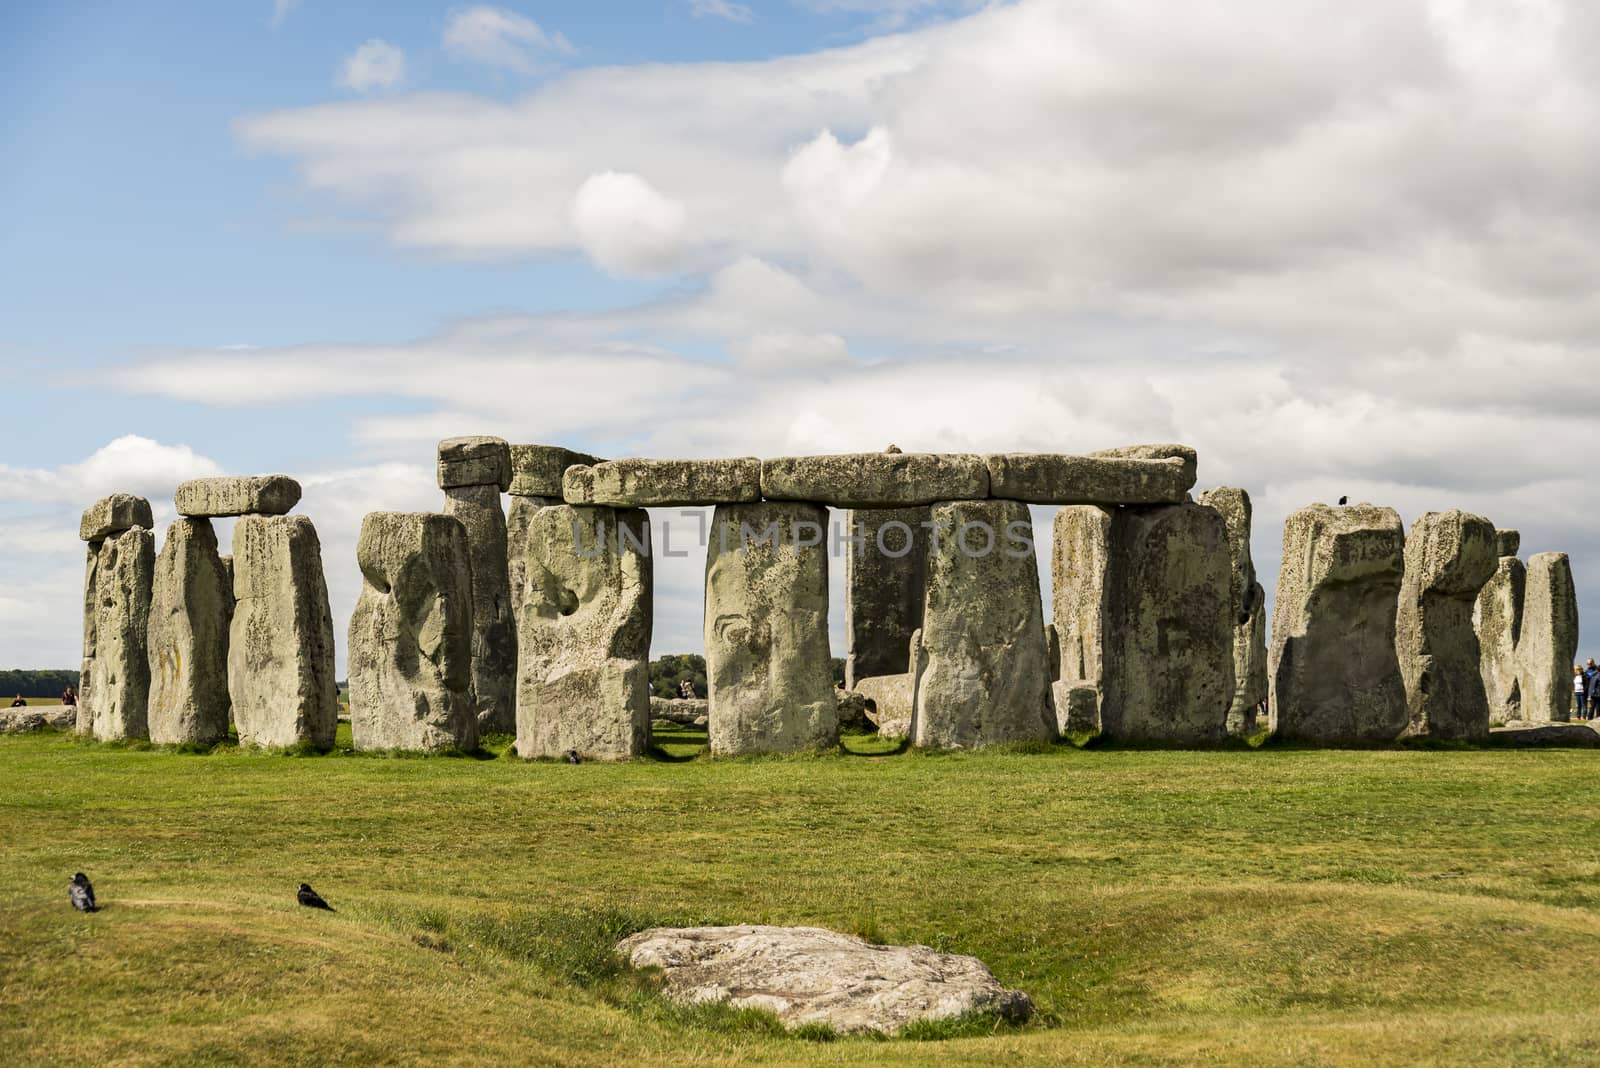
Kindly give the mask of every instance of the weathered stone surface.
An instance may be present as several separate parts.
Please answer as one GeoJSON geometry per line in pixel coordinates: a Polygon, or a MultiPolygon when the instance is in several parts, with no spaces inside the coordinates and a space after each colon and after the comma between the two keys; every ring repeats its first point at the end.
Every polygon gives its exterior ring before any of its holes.
{"type": "Polygon", "coordinates": [[[835,746],[838,732],[827,625],[828,589],[824,507],[801,503],[764,502],[717,506],[711,526],[706,568],[705,642],[710,703],[710,743],[713,754],[780,752],[835,746]]]}
{"type": "Polygon", "coordinates": [[[1185,475],[1189,485],[1193,486],[1197,477],[1197,451],[1193,448],[1183,444],[1165,443],[1116,447],[1093,452],[1089,455],[1093,458],[1161,460],[1178,460],[1184,465],[1185,475]]]}
{"type": "Polygon", "coordinates": [[[535,444],[511,444],[509,448],[511,478],[508,492],[515,496],[550,499],[546,503],[561,503],[563,492],[563,476],[568,468],[581,465],[592,465],[605,462],[599,458],[560,447],[535,444]]]}
{"type": "Polygon", "coordinates": [[[853,690],[867,700],[866,715],[876,726],[878,734],[883,737],[904,737],[909,735],[914,711],[914,679],[910,672],[857,679],[853,690]]]}
{"type": "Polygon", "coordinates": [[[585,759],[622,759],[642,754],[649,744],[650,701],[648,667],[652,620],[652,560],[642,547],[648,536],[648,517],[641,511],[553,504],[532,514],[526,543],[526,588],[518,620],[519,659],[516,713],[518,755],[524,758],[559,757],[575,749],[585,759]]]}
{"type": "Polygon", "coordinates": [[[465,436],[443,439],[438,445],[437,478],[440,489],[479,485],[493,485],[503,492],[510,487],[512,470],[509,444],[502,439],[490,436],[465,436]]]}
{"type": "Polygon", "coordinates": [[[1059,681],[1062,655],[1059,635],[1055,623],[1046,623],[1045,628],[1047,665],[1050,673],[1050,679],[1052,683],[1059,681]]]}
{"type": "Polygon", "coordinates": [[[64,730],[73,728],[77,720],[77,708],[73,706],[57,705],[9,709],[0,709],[0,734],[15,734],[47,729],[64,730]]]}
{"type": "Polygon", "coordinates": [[[1366,504],[1335,508],[1319,503],[1291,514],[1285,522],[1282,566],[1276,593],[1269,663],[1272,690],[1270,727],[1278,736],[1328,744],[1368,744],[1394,741],[1408,726],[1405,690],[1394,642],[1397,603],[1404,565],[1404,529],[1395,510],[1366,504]]]}
{"type": "Polygon", "coordinates": [[[149,530],[153,529],[152,511],[147,499],[133,495],[118,493],[100,499],[83,513],[80,522],[80,540],[91,542],[102,541],[112,535],[137,527],[149,530]]]}
{"type": "Polygon", "coordinates": [[[982,456],[959,454],[885,452],[783,457],[760,461],[760,494],[770,500],[813,501],[843,508],[866,509],[891,509],[946,500],[982,499],[989,495],[989,475],[982,456]]]}
{"type": "Polygon", "coordinates": [[[1527,722],[1566,722],[1571,716],[1573,667],[1577,658],[1578,609],[1569,560],[1566,553],[1548,552],[1533,555],[1528,562],[1521,633],[1517,649],[1518,673],[1522,715],[1527,722]]]}
{"type": "Polygon", "coordinates": [[[1496,529],[1497,555],[1502,558],[1507,557],[1516,557],[1520,550],[1520,532],[1515,530],[1496,529]]]}
{"type": "Polygon", "coordinates": [[[1600,735],[1589,722],[1573,723],[1531,723],[1524,721],[1516,721],[1491,730],[1489,739],[1490,745],[1510,747],[1559,747],[1592,748],[1600,747],[1600,735]]]}
{"type": "Polygon", "coordinates": [[[147,729],[152,743],[211,745],[226,737],[230,718],[227,654],[233,603],[231,579],[223,566],[213,525],[205,518],[179,518],[169,525],[155,569],[148,635],[150,686],[147,729]]]}
{"type": "Polygon", "coordinates": [[[1180,458],[1158,459],[1111,457],[1090,457],[1045,453],[1013,453],[987,455],[990,494],[994,496],[1035,503],[1070,505],[1093,504],[1116,505],[1182,503],[1194,482],[1194,469],[1180,458]]]}
{"type": "Polygon", "coordinates": [[[709,703],[706,699],[696,698],[663,698],[651,696],[649,700],[651,718],[666,720],[679,725],[694,725],[708,716],[709,703]]]}
{"type": "Polygon", "coordinates": [[[1053,703],[1056,711],[1058,730],[1062,735],[1096,735],[1100,733],[1100,693],[1096,687],[1081,683],[1057,682],[1052,685],[1053,703]]]}
{"type": "Polygon", "coordinates": [[[852,510],[845,516],[849,533],[862,539],[860,544],[848,546],[845,577],[846,685],[853,687],[856,679],[907,672],[909,635],[921,626],[926,570],[930,509],[924,505],[904,508],[852,510]]]}
{"type": "Polygon", "coordinates": [[[760,499],[760,459],[746,458],[699,460],[624,459],[567,468],[563,478],[563,495],[567,504],[634,508],[643,507],[701,506],[754,501],[760,499]]]}
{"type": "Polygon", "coordinates": [[[474,615],[472,641],[471,688],[480,735],[512,733],[516,728],[515,714],[518,643],[509,569],[507,524],[498,485],[458,485],[445,490],[445,513],[459,521],[466,533],[474,615]]]}
{"type": "Polygon", "coordinates": [[[228,685],[239,741],[244,744],[281,748],[302,744],[325,750],[334,744],[338,710],[333,629],[318,537],[311,520],[303,515],[241,517],[235,524],[233,539],[235,609],[229,637],[228,685]]]}
{"type": "Polygon", "coordinates": [[[1030,515],[1025,504],[1015,501],[949,501],[933,506],[931,519],[942,532],[937,546],[930,546],[921,648],[922,667],[915,683],[915,715],[911,735],[914,745],[927,748],[965,748],[1053,738],[1058,734],[1049,696],[1050,676],[1030,515]]]}
{"type": "Polygon", "coordinates": [[[836,720],[840,730],[851,730],[862,731],[876,724],[867,716],[867,699],[862,695],[853,691],[836,688],[834,692],[836,704],[836,720]]]}
{"type": "Polygon", "coordinates": [[[1221,513],[1227,527],[1232,570],[1230,589],[1234,628],[1234,656],[1235,694],[1228,713],[1229,734],[1244,734],[1254,729],[1258,706],[1268,697],[1266,633],[1264,590],[1257,580],[1250,546],[1253,506],[1247,491],[1232,487],[1220,487],[1199,493],[1197,502],[1221,513]]]}
{"type": "Polygon", "coordinates": [[[349,700],[353,745],[358,750],[438,751],[447,749],[472,750],[478,746],[478,723],[471,695],[472,595],[465,530],[457,520],[443,514],[376,512],[364,517],[356,555],[364,582],[349,625],[349,700]]]}
{"type": "Polygon", "coordinates": [[[974,957],[941,954],[927,947],[879,945],[824,929],[757,926],[650,929],[626,938],[616,949],[634,968],[658,967],[664,970],[666,996],[685,1003],[718,1002],[773,1011],[787,1027],[821,1023],[840,1033],[875,1032],[891,1035],[912,1022],[987,1013],[1013,1020],[1027,1019],[1033,1008],[1027,994],[1002,987],[983,963],[974,957]]]}
{"type": "Polygon", "coordinates": [[[76,707],[76,729],[79,734],[90,735],[93,729],[92,712],[89,702],[89,695],[93,686],[98,604],[97,576],[99,555],[103,542],[98,540],[87,543],[86,551],[85,579],[83,589],[83,641],[78,690],[79,701],[76,707]]]}
{"type": "MultiPolygon", "coordinates": [[[[1111,511],[1092,505],[1077,505],[1060,508],[1054,518],[1052,549],[1052,614],[1059,645],[1059,661],[1053,677],[1069,689],[1081,683],[1099,691],[1103,680],[1103,644],[1106,637],[1107,581],[1110,558],[1111,511]]],[[[1056,703],[1058,717],[1064,713],[1064,707],[1058,696],[1056,703]]],[[[1098,705],[1094,719],[1098,726],[1098,705]]]]}
{"type": "Polygon", "coordinates": [[[194,517],[224,517],[250,514],[273,515],[287,514],[301,499],[302,489],[297,481],[285,474],[207,478],[187,481],[179,485],[175,495],[176,510],[180,515],[194,517]]]}
{"type": "MultiPolygon", "coordinates": [[[[1491,722],[1507,722],[1521,717],[1521,701],[1516,648],[1521,633],[1526,581],[1526,566],[1513,555],[1501,555],[1496,570],[1480,592],[1474,605],[1473,624],[1480,648],[1480,670],[1491,722]]],[[[1502,539],[1501,549],[1507,545],[1502,539]]]]}
{"type": "Polygon", "coordinates": [[[1425,513],[1414,522],[1404,547],[1405,567],[1397,610],[1396,645],[1407,697],[1410,735],[1449,740],[1486,740],[1489,732],[1489,710],[1482,680],[1479,645],[1471,621],[1478,592],[1493,574],[1497,565],[1495,529],[1489,520],[1457,510],[1425,513]]]}
{"type": "Polygon", "coordinates": [[[100,740],[147,739],[150,678],[147,643],[155,560],[153,532],[137,526],[106,538],[101,544],[96,569],[95,651],[92,681],[87,693],[93,735],[100,740]]]}
{"type": "Polygon", "coordinates": [[[506,512],[508,583],[513,622],[518,619],[525,594],[527,553],[526,548],[527,536],[532,517],[540,508],[561,503],[559,498],[524,496],[514,494],[506,512]]]}

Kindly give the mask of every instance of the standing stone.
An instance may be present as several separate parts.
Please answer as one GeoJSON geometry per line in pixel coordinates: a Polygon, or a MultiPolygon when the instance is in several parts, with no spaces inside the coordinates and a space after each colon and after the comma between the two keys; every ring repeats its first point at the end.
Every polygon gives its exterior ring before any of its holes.
{"type": "Polygon", "coordinates": [[[933,506],[931,517],[939,538],[930,548],[912,731],[912,743],[923,748],[970,748],[1014,742],[1052,740],[1058,733],[1049,695],[1050,682],[1041,600],[1029,509],[1018,500],[948,501],[933,506]]]}
{"type": "Polygon", "coordinates": [[[1515,648],[1521,633],[1526,582],[1526,566],[1515,556],[1520,540],[1516,531],[1497,531],[1499,557],[1496,570],[1479,594],[1474,607],[1473,623],[1480,647],[1480,669],[1492,723],[1521,719],[1521,697],[1515,648]]]}
{"type": "Polygon", "coordinates": [[[1258,581],[1251,552],[1252,503],[1246,490],[1230,487],[1220,487],[1199,493],[1197,501],[1218,511],[1226,522],[1232,567],[1230,590],[1234,623],[1234,653],[1235,694],[1228,714],[1228,732],[1240,736],[1255,730],[1258,706],[1268,697],[1267,661],[1264,590],[1258,581]]]}
{"type": "Polygon", "coordinates": [[[1053,687],[1053,697],[1056,709],[1058,728],[1061,734],[1070,736],[1097,735],[1101,732],[1100,713],[1100,695],[1097,687],[1081,684],[1058,684],[1053,687]]]}
{"type": "Polygon", "coordinates": [[[168,528],[162,549],[156,561],[148,637],[149,668],[151,681],[148,720],[150,741],[160,744],[213,745],[227,736],[230,714],[227,655],[233,600],[231,578],[222,562],[215,532],[209,520],[202,518],[178,518],[168,528]]]}
{"type": "Polygon", "coordinates": [[[447,749],[476,750],[478,743],[477,720],[470,692],[473,618],[466,534],[459,521],[442,514],[377,512],[364,517],[356,552],[364,583],[350,623],[348,653],[352,739],[356,750],[438,751],[447,749]]]}
{"type": "Polygon", "coordinates": [[[466,530],[475,617],[472,654],[472,684],[480,735],[514,732],[517,642],[509,573],[507,524],[500,497],[502,485],[509,480],[509,449],[502,440],[497,448],[505,455],[491,453],[497,438],[448,439],[441,444],[439,466],[441,486],[445,492],[445,513],[458,519],[466,530]],[[452,442],[472,441],[469,458],[446,461],[452,442]],[[465,483],[458,480],[495,474],[505,471],[506,479],[479,483],[465,483]]]}
{"type": "Polygon", "coordinates": [[[147,499],[133,495],[117,493],[98,500],[83,512],[80,521],[80,539],[87,543],[84,589],[83,651],[78,690],[78,702],[75,720],[78,733],[87,735],[95,732],[96,653],[98,620],[102,612],[101,595],[98,588],[101,553],[107,539],[134,528],[153,529],[152,511],[147,499]]]}
{"type": "Polygon", "coordinates": [[[98,500],[83,513],[80,522],[80,540],[93,543],[102,541],[115,534],[137,527],[153,531],[152,509],[147,499],[133,495],[117,493],[98,500]]]}
{"type": "Polygon", "coordinates": [[[1568,557],[1566,553],[1548,552],[1533,555],[1528,562],[1521,634],[1517,649],[1518,672],[1523,718],[1535,722],[1564,722],[1571,718],[1573,668],[1578,648],[1578,606],[1568,557]]]}
{"type": "Polygon", "coordinates": [[[1481,674],[1480,648],[1472,624],[1473,608],[1480,590],[1497,568],[1497,542],[1493,524],[1481,517],[1454,510],[1425,513],[1414,522],[1405,545],[1405,567],[1397,612],[1396,632],[1397,652],[1405,686],[1410,724],[1408,734],[1444,740],[1488,740],[1489,710],[1481,674]]]}
{"type": "Polygon", "coordinates": [[[927,561],[927,523],[931,514],[928,506],[912,506],[903,508],[851,510],[846,515],[847,529],[862,542],[849,547],[845,575],[846,687],[853,687],[857,679],[906,673],[910,634],[921,626],[927,561]]]}
{"type": "Polygon", "coordinates": [[[317,532],[305,515],[240,517],[233,532],[235,609],[229,636],[228,687],[240,743],[274,748],[304,744],[324,751],[334,745],[338,711],[333,630],[317,532]]]}
{"type": "Polygon", "coordinates": [[[648,516],[642,511],[589,506],[551,505],[531,514],[526,545],[526,591],[518,619],[519,650],[516,713],[517,752],[522,758],[561,757],[574,750],[585,759],[623,759],[642,754],[648,746],[650,714],[648,663],[652,623],[652,561],[644,546],[648,544],[648,516]]]}
{"type": "Polygon", "coordinates": [[[527,539],[532,517],[540,508],[561,503],[560,498],[531,497],[513,494],[511,497],[506,519],[507,543],[508,583],[513,624],[519,621],[525,593],[527,552],[527,539]]]}
{"type": "MultiPolygon", "coordinates": [[[[1054,672],[1053,695],[1060,731],[1067,732],[1065,719],[1075,687],[1090,687],[1095,694],[1094,724],[1098,731],[1100,694],[1103,678],[1103,642],[1106,631],[1107,590],[1112,511],[1093,505],[1067,505],[1058,510],[1054,519],[1052,553],[1052,614],[1058,642],[1059,663],[1054,672]]],[[[1080,696],[1078,727],[1084,722],[1080,696]]]]}
{"type": "Polygon", "coordinates": [[[706,564],[705,641],[710,706],[709,743],[714,754],[784,752],[836,746],[838,731],[828,636],[828,582],[825,543],[826,508],[801,502],[757,502],[717,506],[713,517],[706,564]]]}
{"type": "Polygon", "coordinates": [[[150,679],[147,640],[155,560],[153,532],[138,526],[108,536],[101,542],[96,569],[95,649],[90,711],[93,736],[100,740],[147,739],[150,679]]]}
{"type": "Polygon", "coordinates": [[[868,702],[867,716],[874,724],[880,737],[906,737],[909,733],[913,717],[914,679],[910,673],[858,679],[854,691],[868,702]]]}
{"type": "Polygon", "coordinates": [[[1281,737],[1326,744],[1368,744],[1393,742],[1409,725],[1405,689],[1395,648],[1395,620],[1404,565],[1404,529],[1395,510],[1366,504],[1334,508],[1319,503],[1291,514],[1285,522],[1282,563],[1276,596],[1269,664],[1272,690],[1270,728],[1281,737]]]}
{"type": "Polygon", "coordinates": [[[96,540],[88,543],[86,549],[85,577],[83,591],[83,643],[75,721],[76,732],[83,735],[93,734],[93,719],[91,701],[95,671],[96,636],[98,607],[97,575],[99,554],[104,541],[96,540]]]}

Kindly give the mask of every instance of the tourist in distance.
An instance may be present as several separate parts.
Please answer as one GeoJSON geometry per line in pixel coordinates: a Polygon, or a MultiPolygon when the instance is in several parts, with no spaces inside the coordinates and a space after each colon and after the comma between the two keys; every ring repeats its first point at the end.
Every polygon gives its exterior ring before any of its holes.
{"type": "Polygon", "coordinates": [[[27,702],[19,693],[9,707],[13,708],[22,707],[26,707],[27,702]]]}
{"type": "Polygon", "coordinates": [[[1589,658],[1586,663],[1584,674],[1585,676],[1589,715],[1591,719],[1595,717],[1596,712],[1600,707],[1600,668],[1593,658],[1589,658]]]}
{"type": "Polygon", "coordinates": [[[1574,665],[1574,699],[1576,708],[1575,717],[1580,720],[1588,720],[1587,702],[1588,691],[1582,666],[1574,665]]]}
{"type": "Polygon", "coordinates": [[[62,696],[62,704],[65,706],[75,706],[77,703],[77,696],[73,687],[70,685],[64,689],[62,696]]]}

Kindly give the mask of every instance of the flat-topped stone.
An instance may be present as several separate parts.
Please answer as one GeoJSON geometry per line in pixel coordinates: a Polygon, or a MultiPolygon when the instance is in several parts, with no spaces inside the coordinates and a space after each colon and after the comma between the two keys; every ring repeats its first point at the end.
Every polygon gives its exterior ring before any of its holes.
{"type": "Polygon", "coordinates": [[[753,457],[705,460],[673,460],[632,458],[568,467],[563,477],[563,497],[567,504],[615,507],[649,507],[700,506],[758,501],[761,496],[761,461],[753,457]]]}
{"type": "Polygon", "coordinates": [[[988,455],[989,491],[992,497],[1044,504],[1152,505],[1182,503],[1195,482],[1195,466],[1179,457],[1163,458],[1080,456],[1048,453],[1012,453],[988,455]]]}
{"type": "Polygon", "coordinates": [[[296,480],[284,474],[219,477],[190,480],[179,484],[175,496],[176,510],[180,515],[197,518],[241,516],[250,514],[269,515],[287,514],[301,499],[303,489],[296,480]]]}
{"type": "Polygon", "coordinates": [[[115,493],[99,500],[83,512],[80,522],[80,540],[87,542],[101,541],[111,535],[137,527],[153,529],[152,511],[148,500],[142,497],[120,493],[115,493]]]}
{"type": "Polygon", "coordinates": [[[509,444],[501,438],[490,436],[464,436],[444,439],[438,444],[437,477],[439,488],[444,489],[470,485],[497,485],[503,493],[510,487],[512,473],[509,444]]]}
{"type": "Polygon", "coordinates": [[[951,500],[974,500],[989,497],[989,474],[982,457],[966,454],[880,452],[783,457],[760,461],[760,493],[768,500],[813,501],[844,508],[895,508],[951,500]]]}
{"type": "Polygon", "coordinates": [[[1568,555],[1559,551],[1533,554],[1527,564],[1521,631],[1517,645],[1518,677],[1521,714],[1525,720],[1538,723],[1567,721],[1571,716],[1573,675],[1571,670],[1578,653],[1579,615],[1574,583],[1568,555]]]}
{"type": "Polygon", "coordinates": [[[563,491],[563,477],[566,470],[573,466],[598,464],[605,461],[599,458],[557,446],[534,444],[510,444],[509,449],[511,476],[508,492],[514,496],[561,499],[563,491]]]}

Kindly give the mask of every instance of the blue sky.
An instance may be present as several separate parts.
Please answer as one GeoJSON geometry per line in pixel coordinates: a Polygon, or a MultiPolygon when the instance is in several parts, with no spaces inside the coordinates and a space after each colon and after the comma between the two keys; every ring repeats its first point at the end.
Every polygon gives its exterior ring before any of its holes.
{"type": "MultiPolygon", "coordinates": [[[[499,4],[250,2],[9,5],[0,19],[0,386],[34,432],[8,434],[0,469],[0,661],[38,667],[76,663],[77,510],[113,488],[147,493],[167,517],[176,480],[198,474],[284,470],[305,480],[342,631],[356,589],[352,542],[363,512],[436,506],[431,443],[448,434],[486,432],[617,455],[724,455],[881,449],[1082,451],[1135,441],[1184,440],[1201,449],[1201,484],[1245,485],[1257,499],[1256,556],[1270,587],[1286,512],[1345,494],[1397,507],[1408,523],[1424,510],[1461,506],[1523,531],[1525,552],[1570,551],[1585,606],[1600,612],[1589,455],[1600,415],[1564,388],[1600,372],[1600,226],[1591,205],[1600,171],[1600,87],[1591,70],[1597,18],[1583,3],[1354,0],[1335,20],[1312,0],[1247,0],[1225,12],[1139,0],[832,0],[499,4]]],[[[698,559],[660,576],[657,651],[698,648],[698,559]]]]}

